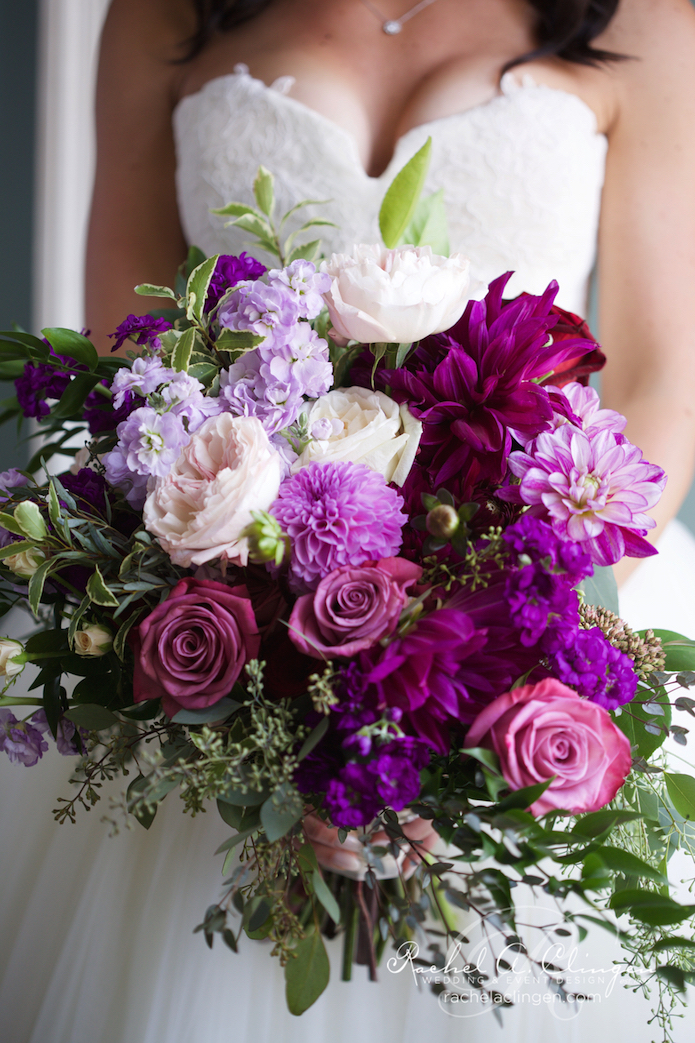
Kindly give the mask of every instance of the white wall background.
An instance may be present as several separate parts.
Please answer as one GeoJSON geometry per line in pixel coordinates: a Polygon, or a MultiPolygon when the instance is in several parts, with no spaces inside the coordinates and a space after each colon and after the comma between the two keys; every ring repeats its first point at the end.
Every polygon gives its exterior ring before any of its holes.
{"type": "Polygon", "coordinates": [[[42,0],[40,12],[37,135],[37,181],[36,185],[34,330],[48,325],[82,328],[84,312],[84,248],[94,169],[94,87],[99,35],[110,0],[42,0]]]}

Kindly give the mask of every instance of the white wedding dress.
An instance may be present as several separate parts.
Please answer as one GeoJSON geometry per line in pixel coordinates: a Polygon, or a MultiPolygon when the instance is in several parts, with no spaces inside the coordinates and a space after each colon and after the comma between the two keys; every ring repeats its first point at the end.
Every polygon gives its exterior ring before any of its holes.
{"type": "MultiPolygon", "coordinates": [[[[147,834],[138,826],[111,839],[99,818],[109,810],[107,798],[74,826],[55,826],[51,820],[52,794],[66,793],[69,762],[51,754],[30,770],[0,757],[0,1039],[5,1043],[349,1043],[421,1043],[422,1039],[526,1043],[587,1043],[591,1039],[643,1043],[657,1037],[646,1025],[650,1006],[641,997],[609,985],[615,951],[601,933],[582,944],[576,965],[584,975],[576,986],[599,997],[576,1013],[537,998],[547,991],[529,981],[519,986],[526,999],[503,1015],[504,1031],[488,1013],[460,1018],[446,1015],[428,990],[419,991],[409,973],[394,975],[383,969],[379,986],[368,983],[365,968],[355,966],[351,984],[339,981],[339,946],[330,947],[334,979],[318,1003],[299,1020],[285,1011],[282,973],[266,945],[243,940],[240,956],[216,943],[212,953],[192,930],[219,893],[221,862],[211,854],[230,832],[214,811],[191,822],[170,796],[147,834]]],[[[588,281],[592,271],[607,142],[596,130],[595,114],[576,96],[507,74],[498,96],[488,103],[411,130],[401,138],[389,167],[379,179],[366,176],[350,134],[287,95],[293,81],[285,77],[269,88],[240,68],[181,101],[174,114],[180,208],[187,239],[209,253],[248,250],[247,236],[209,212],[231,200],[252,201],[250,186],[260,162],[274,172],[280,213],[303,198],[335,200],[311,212],[337,222],[324,236],[325,252],[378,238],[376,214],[385,190],[395,174],[431,134],[434,148],[426,192],[444,188],[452,248],[470,256],[476,276],[487,281],[513,267],[512,290],[541,292],[552,277],[560,282],[559,304],[584,314],[588,281]]],[[[661,540],[661,555],[641,564],[623,593],[623,615],[636,626],[659,626],[695,635],[695,606],[688,591],[695,576],[695,540],[675,521],[661,540]]],[[[690,1013],[675,1038],[692,1036],[695,1017],[690,1013]]]]}

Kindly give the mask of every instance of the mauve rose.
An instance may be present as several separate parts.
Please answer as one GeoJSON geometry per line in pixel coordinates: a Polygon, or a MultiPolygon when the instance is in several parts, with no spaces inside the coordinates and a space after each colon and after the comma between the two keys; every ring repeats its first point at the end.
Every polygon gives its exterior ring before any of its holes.
{"type": "Polygon", "coordinates": [[[580,698],[576,692],[552,677],[537,684],[520,687],[497,698],[479,714],[466,735],[466,748],[485,747],[498,754],[502,774],[513,790],[533,785],[555,776],[549,787],[530,807],[532,813],[539,815],[557,808],[577,814],[600,809],[612,799],[623,784],[632,764],[629,739],[613,722],[609,714],[600,705],[580,698]]]}
{"type": "Polygon", "coordinates": [[[407,596],[406,588],[418,581],[422,573],[421,567],[403,558],[391,557],[357,567],[344,566],[334,570],[320,582],[315,592],[299,597],[293,609],[289,623],[289,637],[302,654],[324,660],[334,656],[350,657],[371,646],[394,631],[407,596]]]}
{"type": "Polygon", "coordinates": [[[161,697],[164,712],[172,718],[181,709],[200,709],[214,704],[229,694],[246,663],[257,657],[260,645],[260,638],[250,599],[245,586],[230,587],[218,582],[187,577],[179,582],[166,599],[142,622],[133,635],[135,661],[133,686],[135,702],[161,697]]]}

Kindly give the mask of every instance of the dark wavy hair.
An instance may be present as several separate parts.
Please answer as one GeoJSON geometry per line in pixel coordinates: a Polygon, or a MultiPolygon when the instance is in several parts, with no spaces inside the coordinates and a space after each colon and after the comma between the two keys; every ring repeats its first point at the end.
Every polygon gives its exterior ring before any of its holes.
{"type": "MultiPolygon", "coordinates": [[[[616,12],[620,0],[528,0],[537,13],[536,36],[538,46],[532,51],[509,62],[507,68],[538,58],[553,55],[575,63],[594,66],[607,61],[617,60],[623,56],[592,47],[591,42],[604,31],[616,12]]],[[[271,0],[191,0],[197,16],[197,30],[185,43],[186,51],[184,62],[200,53],[214,33],[227,31],[253,17],[270,4],[271,0]]]]}

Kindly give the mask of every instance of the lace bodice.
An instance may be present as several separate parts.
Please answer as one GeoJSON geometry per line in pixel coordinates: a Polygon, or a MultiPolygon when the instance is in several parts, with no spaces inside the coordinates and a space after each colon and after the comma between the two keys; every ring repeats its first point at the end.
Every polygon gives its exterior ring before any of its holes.
{"type": "Polygon", "coordinates": [[[485,104],[413,128],[400,138],[388,167],[379,178],[370,177],[363,168],[354,139],[346,130],[286,94],[293,81],[285,76],[269,87],[239,65],[234,73],[210,80],[200,91],[181,99],[174,113],[179,207],[186,238],[208,253],[250,251],[249,235],[209,211],[232,200],[253,203],[251,184],[261,162],[275,174],[279,213],[303,199],[332,200],[328,205],[313,208],[313,214],[334,221],[338,228],[321,228],[325,254],[361,242],[378,242],[377,212],[384,192],[397,172],[431,135],[434,143],[425,192],[445,191],[451,248],[470,257],[474,274],[486,282],[512,268],[516,271],[510,290],[540,292],[553,277],[560,283],[559,304],[581,313],[585,311],[587,282],[593,265],[607,140],[597,132],[594,112],[576,95],[505,74],[498,95],[485,104]]]}

